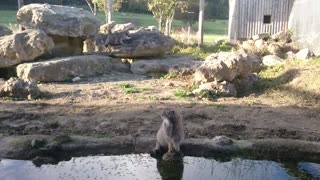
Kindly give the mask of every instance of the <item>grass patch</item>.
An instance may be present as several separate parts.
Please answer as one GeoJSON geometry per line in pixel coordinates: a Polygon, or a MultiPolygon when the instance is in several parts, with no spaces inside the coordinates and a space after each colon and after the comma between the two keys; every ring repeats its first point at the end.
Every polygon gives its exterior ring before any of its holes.
{"type": "Polygon", "coordinates": [[[174,79],[178,77],[179,77],[179,73],[177,72],[171,72],[173,73],[169,73],[165,75],[164,74],[161,78],[160,76],[160,79],[174,79]]]}
{"type": "Polygon", "coordinates": [[[191,89],[187,89],[180,87],[175,91],[174,95],[179,98],[183,98],[190,97],[192,95],[192,91],[191,89]]]}
{"type": "Polygon", "coordinates": [[[127,83],[123,83],[119,84],[119,87],[123,89],[124,94],[131,94],[139,92],[138,91],[134,86],[127,83]]]}
{"type": "Polygon", "coordinates": [[[173,48],[172,53],[176,54],[180,54],[189,55],[200,58],[200,59],[204,59],[208,56],[213,53],[220,52],[230,51],[233,49],[233,45],[227,41],[225,40],[226,41],[221,41],[218,43],[214,45],[209,45],[205,44],[200,47],[200,48],[196,45],[189,46],[182,43],[177,43],[177,45],[173,48]]]}

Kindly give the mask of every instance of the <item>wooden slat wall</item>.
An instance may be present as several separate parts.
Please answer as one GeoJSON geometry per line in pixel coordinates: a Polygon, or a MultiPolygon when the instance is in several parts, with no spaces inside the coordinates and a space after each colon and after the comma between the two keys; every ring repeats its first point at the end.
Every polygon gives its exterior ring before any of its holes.
{"type": "Polygon", "coordinates": [[[233,0],[238,2],[233,3],[235,7],[229,9],[235,11],[235,12],[229,14],[233,14],[233,16],[229,18],[229,21],[234,21],[228,23],[234,26],[229,26],[229,31],[229,35],[231,39],[246,39],[260,33],[267,33],[274,34],[281,31],[288,29],[288,22],[290,13],[294,0],[233,0]],[[264,15],[271,15],[271,24],[264,24],[263,21],[264,15]],[[238,26],[233,25],[235,24],[238,26]]]}

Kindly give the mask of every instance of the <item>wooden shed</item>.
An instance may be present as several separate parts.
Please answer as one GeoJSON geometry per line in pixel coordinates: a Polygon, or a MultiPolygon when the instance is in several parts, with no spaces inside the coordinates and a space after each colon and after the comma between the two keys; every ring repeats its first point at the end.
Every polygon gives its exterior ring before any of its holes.
{"type": "Polygon", "coordinates": [[[231,41],[251,38],[253,36],[260,33],[265,33],[274,34],[281,31],[288,30],[292,31],[295,39],[300,43],[301,48],[307,47],[312,50],[318,55],[320,55],[320,0],[229,0],[229,30],[228,34],[231,41]]]}
{"type": "Polygon", "coordinates": [[[281,31],[288,29],[288,23],[294,0],[229,0],[229,37],[231,40],[246,39],[260,33],[267,33],[274,34],[281,31]]]}

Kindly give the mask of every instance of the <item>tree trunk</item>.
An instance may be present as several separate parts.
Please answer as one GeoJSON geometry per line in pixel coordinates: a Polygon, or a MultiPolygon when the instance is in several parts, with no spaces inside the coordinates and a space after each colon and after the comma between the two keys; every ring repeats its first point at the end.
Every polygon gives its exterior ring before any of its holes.
{"type": "Polygon", "coordinates": [[[200,0],[199,5],[199,20],[198,35],[199,36],[198,39],[198,46],[202,45],[203,43],[203,24],[204,18],[205,0],[200,0]]]}
{"type": "Polygon", "coordinates": [[[169,26],[170,22],[169,19],[166,19],[165,32],[166,35],[170,35],[170,31],[169,28],[170,24],[169,26]]]}
{"type": "Polygon", "coordinates": [[[113,0],[109,0],[108,3],[108,19],[107,23],[111,23],[112,22],[112,18],[113,6],[112,7],[113,3],[113,0]]]}

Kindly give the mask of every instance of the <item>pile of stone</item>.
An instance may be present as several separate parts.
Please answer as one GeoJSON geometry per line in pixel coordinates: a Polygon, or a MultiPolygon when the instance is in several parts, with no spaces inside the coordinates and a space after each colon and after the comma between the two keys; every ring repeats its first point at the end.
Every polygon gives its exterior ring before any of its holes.
{"type": "Polygon", "coordinates": [[[7,81],[6,81],[2,88],[0,90],[0,97],[5,97],[3,96],[21,99],[35,99],[39,97],[40,95],[40,91],[37,85],[34,81],[26,81],[16,78],[11,78],[7,81]]]}
{"type": "Polygon", "coordinates": [[[225,52],[221,52],[212,54],[206,58],[205,62],[199,67],[195,70],[194,79],[195,83],[201,84],[198,89],[194,90],[193,93],[199,95],[208,92],[215,94],[230,96],[237,96],[239,91],[244,91],[251,88],[257,80],[259,80],[255,73],[259,72],[262,68],[262,60],[259,56],[255,55],[250,55],[241,53],[225,52]]]}
{"type": "Polygon", "coordinates": [[[107,74],[113,71],[117,71],[129,73],[144,74],[151,73],[157,71],[169,72],[181,65],[185,68],[189,68],[194,72],[194,63],[191,57],[182,58],[174,57],[178,60],[168,62],[168,57],[160,58],[174,47],[175,43],[172,38],[163,34],[154,27],[146,28],[135,28],[134,23],[121,24],[111,23],[106,25],[100,26],[101,22],[98,18],[88,11],[78,8],[64,6],[44,4],[29,4],[18,10],[17,17],[17,21],[25,30],[13,33],[6,27],[0,25],[0,68],[7,68],[17,66],[17,76],[25,81],[38,81],[45,82],[68,81],[78,77],[97,76],[103,74],[107,74]],[[132,64],[123,63],[121,59],[141,59],[140,61],[136,61],[132,64]],[[184,62],[180,59],[188,59],[184,62]]]}
{"type": "Polygon", "coordinates": [[[314,53],[308,49],[300,49],[298,43],[292,40],[292,34],[288,31],[281,31],[281,32],[271,35],[267,33],[262,33],[254,36],[250,39],[239,44],[241,52],[245,52],[245,53],[258,55],[263,57],[262,60],[263,64],[267,66],[273,66],[279,64],[283,64],[287,60],[300,59],[302,60],[312,58],[314,55],[314,53]]]}

